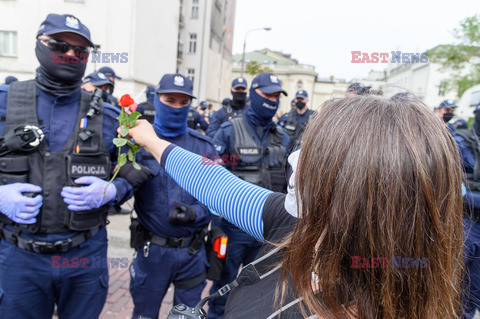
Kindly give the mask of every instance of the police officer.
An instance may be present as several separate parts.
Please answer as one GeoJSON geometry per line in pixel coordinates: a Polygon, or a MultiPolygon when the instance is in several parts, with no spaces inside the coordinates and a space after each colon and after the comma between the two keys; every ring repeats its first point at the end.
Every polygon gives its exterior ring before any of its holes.
{"type": "Polygon", "coordinates": [[[224,105],[225,99],[222,103],[222,108],[215,112],[210,121],[210,124],[206,132],[207,135],[213,138],[220,127],[220,125],[234,117],[242,113],[245,108],[247,95],[247,89],[248,85],[246,80],[241,77],[233,79],[231,89],[232,99],[228,99],[228,104],[224,105]]]}
{"type": "Polygon", "coordinates": [[[287,117],[288,113],[296,108],[296,98],[295,98],[291,100],[291,110],[289,112],[282,114],[277,123],[283,127],[284,127],[287,117]]]}
{"type": "Polygon", "coordinates": [[[122,198],[131,187],[124,179],[119,179],[108,185],[108,181],[116,151],[112,141],[116,136],[116,114],[102,107],[101,94],[90,94],[80,88],[86,65],[78,60],[88,60],[89,49],[93,46],[88,28],[72,15],[49,14],[38,30],[35,53],[40,64],[34,81],[14,82],[9,87],[0,85],[0,150],[0,222],[2,238],[0,245],[0,260],[7,261],[0,264],[0,318],[51,318],[57,303],[59,318],[98,318],[107,296],[108,278],[108,269],[100,265],[106,265],[107,240],[105,227],[107,204],[122,198]],[[80,267],[79,260],[83,260],[84,267],[80,267]]]}
{"type": "Polygon", "coordinates": [[[284,127],[288,134],[290,138],[289,150],[291,152],[297,147],[303,133],[310,119],[315,112],[307,108],[308,99],[308,95],[307,91],[303,90],[299,90],[296,94],[295,101],[295,108],[291,110],[279,124],[284,127]]]}
{"type": "Polygon", "coordinates": [[[207,129],[209,125],[209,120],[205,113],[207,109],[207,102],[205,101],[201,101],[197,109],[193,114],[193,119],[194,125],[197,130],[202,130],[199,132],[205,132],[207,129]]]}
{"type": "Polygon", "coordinates": [[[155,87],[149,85],[146,89],[146,101],[138,105],[137,111],[141,113],[142,114],[142,118],[148,120],[152,125],[154,122],[154,120],[156,112],[154,106],[154,99],[156,94],[155,91],[155,87]]]}
{"type": "Polygon", "coordinates": [[[457,106],[455,105],[454,101],[450,100],[443,100],[435,110],[437,116],[445,122],[445,123],[452,132],[455,130],[455,126],[451,123],[449,123],[450,121],[454,116],[454,110],[457,106]]]}
{"type": "Polygon", "coordinates": [[[14,82],[16,82],[19,80],[16,77],[12,76],[7,76],[5,79],[5,85],[9,85],[14,82]]]}
{"type": "Polygon", "coordinates": [[[113,93],[115,85],[115,79],[119,79],[119,80],[123,79],[120,76],[116,75],[115,71],[112,68],[108,67],[103,67],[98,70],[98,72],[105,74],[108,78],[113,84],[113,87],[112,87],[110,92],[106,92],[108,93],[108,98],[110,103],[119,107],[117,98],[113,96],[113,93]]]}
{"type": "MultiPolygon", "coordinates": [[[[230,171],[239,177],[249,182],[275,191],[282,192],[286,190],[285,164],[287,157],[289,141],[288,134],[278,125],[271,120],[278,109],[280,94],[288,95],[281,87],[281,83],[277,76],[271,73],[262,73],[253,79],[249,94],[251,102],[250,106],[241,116],[235,117],[222,124],[215,136],[214,141],[215,146],[225,164],[230,171]]],[[[246,265],[254,259],[261,244],[253,238],[227,221],[222,219],[219,226],[229,237],[226,264],[222,271],[222,278],[212,286],[211,294],[223,286],[231,282],[236,277],[240,264],[246,265]]],[[[222,318],[224,312],[227,295],[210,300],[208,318],[222,318]]]]}
{"type": "MultiPolygon", "coordinates": [[[[135,191],[135,209],[138,215],[138,220],[145,230],[146,236],[137,252],[137,256],[130,268],[131,277],[130,290],[134,304],[133,318],[146,317],[157,319],[162,300],[171,282],[175,285],[174,304],[182,303],[194,307],[200,300],[201,293],[205,285],[207,259],[203,240],[210,217],[208,209],[185,191],[171,178],[154,158],[142,149],[138,160],[149,169],[154,176],[135,191]]],[[[180,74],[166,74],[162,78],[156,91],[154,102],[156,113],[153,126],[158,136],[197,154],[216,154],[213,144],[209,138],[187,127],[187,118],[193,96],[193,85],[191,80],[180,74]]]]}
{"type": "Polygon", "coordinates": [[[107,76],[100,72],[94,72],[85,77],[83,81],[81,88],[89,92],[93,92],[97,88],[102,90],[102,100],[108,103],[109,101],[108,92],[110,92],[114,85],[107,76]]]}

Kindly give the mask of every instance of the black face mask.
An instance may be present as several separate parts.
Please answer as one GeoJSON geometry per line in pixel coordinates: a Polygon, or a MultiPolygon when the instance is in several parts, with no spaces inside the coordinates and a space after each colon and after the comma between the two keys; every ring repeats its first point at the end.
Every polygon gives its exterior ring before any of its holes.
{"type": "Polygon", "coordinates": [[[233,92],[233,91],[231,92],[232,96],[231,104],[232,108],[238,110],[243,108],[245,104],[247,92],[233,92]]]}
{"type": "Polygon", "coordinates": [[[296,102],[296,107],[300,110],[302,110],[306,105],[306,103],[299,101],[296,102]]]}
{"type": "Polygon", "coordinates": [[[454,117],[454,113],[446,113],[443,115],[443,119],[445,123],[447,123],[454,117]]]}
{"type": "Polygon", "coordinates": [[[36,77],[37,85],[43,90],[55,95],[71,94],[80,89],[80,86],[86,69],[87,63],[81,62],[79,58],[74,56],[68,56],[64,54],[55,53],[49,48],[41,43],[38,39],[35,52],[40,65],[36,72],[36,77]]]}

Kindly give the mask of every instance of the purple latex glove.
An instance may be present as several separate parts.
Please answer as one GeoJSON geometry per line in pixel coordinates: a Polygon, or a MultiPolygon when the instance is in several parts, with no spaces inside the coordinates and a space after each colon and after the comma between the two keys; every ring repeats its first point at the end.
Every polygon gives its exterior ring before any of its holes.
{"type": "Polygon", "coordinates": [[[64,203],[68,204],[68,209],[74,211],[84,211],[98,208],[106,204],[115,199],[116,193],[116,189],[115,185],[96,177],[92,176],[85,176],[77,179],[73,182],[80,185],[86,185],[88,186],[71,187],[67,186],[62,189],[61,195],[64,199],[64,203]],[[105,190],[105,198],[103,196],[105,190]]]}
{"type": "Polygon", "coordinates": [[[13,184],[0,186],[0,211],[14,222],[24,224],[32,224],[36,222],[36,217],[43,202],[43,198],[40,194],[33,198],[25,196],[21,193],[39,193],[42,191],[41,187],[32,184],[24,183],[15,183],[13,184]]]}

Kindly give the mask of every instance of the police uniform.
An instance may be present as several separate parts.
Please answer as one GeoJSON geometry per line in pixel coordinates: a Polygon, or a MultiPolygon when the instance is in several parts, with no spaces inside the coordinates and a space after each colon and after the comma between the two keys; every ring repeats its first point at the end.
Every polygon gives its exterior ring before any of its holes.
{"type": "MultiPolygon", "coordinates": [[[[279,92],[286,94],[281,88],[280,82],[276,76],[268,73],[264,73],[254,78],[250,92],[251,105],[241,116],[235,117],[229,121],[222,124],[216,134],[214,140],[215,146],[226,166],[232,173],[248,182],[279,192],[284,192],[286,188],[285,166],[288,152],[289,138],[286,132],[272,121],[273,116],[278,108],[278,100],[275,105],[255,92],[256,87],[266,93],[279,92]]],[[[222,278],[212,286],[211,293],[216,291],[226,284],[230,283],[236,277],[240,264],[246,265],[253,260],[261,246],[261,243],[223,218],[219,224],[229,238],[227,252],[227,261],[222,273],[222,278]]],[[[208,318],[222,318],[227,295],[210,300],[208,318]]]]}
{"type": "Polygon", "coordinates": [[[148,86],[146,92],[146,96],[147,100],[144,102],[139,104],[137,110],[139,112],[142,114],[142,118],[147,120],[149,123],[153,124],[156,112],[154,106],[153,102],[155,95],[155,88],[152,86],[148,86]]]}
{"type": "MultiPolygon", "coordinates": [[[[206,233],[206,228],[210,220],[210,214],[207,208],[179,186],[165,171],[153,157],[142,149],[139,160],[144,165],[148,167],[153,176],[135,191],[135,209],[140,223],[146,231],[146,238],[130,268],[131,277],[130,290],[135,306],[133,314],[133,319],[141,316],[153,318],[157,317],[163,297],[171,283],[175,285],[174,304],[182,303],[194,307],[200,300],[201,293],[205,285],[207,260],[205,248],[201,236],[206,233]],[[175,202],[179,202],[184,205],[194,209],[196,217],[187,223],[174,225],[169,217],[175,208],[175,202]],[[197,243],[202,243],[201,245],[194,247],[197,243]]],[[[185,113],[169,114],[180,110],[161,103],[159,97],[155,96],[154,102],[156,110],[154,125],[155,130],[158,136],[187,150],[202,155],[206,153],[216,155],[216,151],[210,139],[196,131],[186,127],[187,114],[189,106],[185,107],[185,113]],[[175,123],[182,124],[175,127],[175,123]]],[[[192,92],[193,85],[189,79],[179,74],[167,74],[162,78],[157,92],[161,94],[173,92],[186,94],[193,97],[192,92]]]]}
{"type": "MultiPolygon", "coordinates": [[[[290,138],[289,150],[293,152],[300,142],[302,136],[310,119],[310,118],[316,113],[312,110],[307,109],[305,113],[299,115],[298,109],[293,109],[279,120],[279,124],[284,127],[288,134],[290,138]]],[[[307,92],[303,90],[299,90],[296,94],[296,96],[304,99],[308,98],[307,92]]]]}
{"type": "Polygon", "coordinates": [[[466,211],[463,221],[465,238],[464,251],[464,258],[467,271],[465,287],[468,289],[468,294],[463,295],[464,301],[464,318],[474,318],[476,310],[479,310],[480,298],[480,194],[480,172],[477,166],[480,161],[480,155],[478,137],[480,125],[480,113],[476,110],[475,117],[474,130],[469,130],[467,121],[462,120],[458,120],[454,123],[449,124],[449,128],[457,145],[463,168],[467,178],[467,188],[468,190],[464,196],[464,207],[466,211]]]}
{"type": "MultiPolygon", "coordinates": [[[[3,239],[0,243],[0,318],[51,318],[56,303],[59,317],[78,318],[95,318],[99,316],[107,296],[108,282],[108,270],[106,266],[107,239],[105,226],[107,206],[102,202],[101,206],[88,211],[75,210],[65,203],[65,185],[78,186],[73,182],[80,176],[94,176],[106,186],[112,168],[111,161],[115,160],[116,149],[112,142],[116,135],[118,113],[112,111],[113,107],[103,105],[99,95],[95,98],[89,93],[80,89],[81,75],[77,84],[57,89],[72,91],[67,94],[53,94],[52,89],[42,77],[42,61],[35,81],[16,82],[8,86],[0,86],[0,130],[5,144],[17,144],[11,134],[18,127],[23,127],[27,124],[44,128],[44,139],[36,149],[24,152],[13,147],[11,152],[0,157],[0,183],[5,187],[22,183],[28,183],[41,186],[42,205],[34,223],[30,224],[17,223],[1,213],[0,221],[3,239]],[[78,262],[83,257],[83,268],[78,262]],[[92,105],[99,107],[94,112],[92,105]]],[[[39,34],[54,34],[60,32],[72,32],[82,35],[91,43],[89,30],[73,16],[50,14],[40,27],[39,34]]],[[[125,179],[114,180],[117,199],[122,198],[132,188],[125,179]]]]}
{"type": "Polygon", "coordinates": [[[226,98],[222,101],[222,107],[218,111],[214,113],[210,121],[210,124],[205,134],[213,138],[220,127],[220,125],[227,121],[229,121],[234,117],[240,115],[246,108],[246,92],[240,92],[234,91],[234,89],[241,88],[247,89],[248,85],[247,81],[244,78],[240,77],[232,80],[232,89],[231,93],[232,95],[232,99],[226,98]]]}

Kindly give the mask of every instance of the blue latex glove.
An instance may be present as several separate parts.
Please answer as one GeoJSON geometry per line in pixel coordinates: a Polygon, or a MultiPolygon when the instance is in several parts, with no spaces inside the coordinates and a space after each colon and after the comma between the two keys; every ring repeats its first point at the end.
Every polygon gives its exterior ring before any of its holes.
{"type": "Polygon", "coordinates": [[[44,198],[40,195],[38,195],[33,198],[25,196],[21,193],[33,192],[34,193],[39,193],[42,191],[41,187],[32,184],[24,183],[16,183],[12,184],[0,186],[0,211],[14,222],[24,224],[32,224],[36,222],[35,216],[38,214],[44,198]]]}
{"type": "Polygon", "coordinates": [[[85,176],[77,179],[73,182],[80,185],[87,185],[89,186],[73,187],[63,187],[61,194],[66,204],[68,204],[68,209],[74,211],[84,211],[98,208],[106,204],[115,199],[116,193],[116,188],[114,184],[108,182],[93,176],[85,176]],[[103,197],[104,192],[105,190],[105,197],[103,197]],[[105,187],[107,187],[106,192],[105,187]]]}

